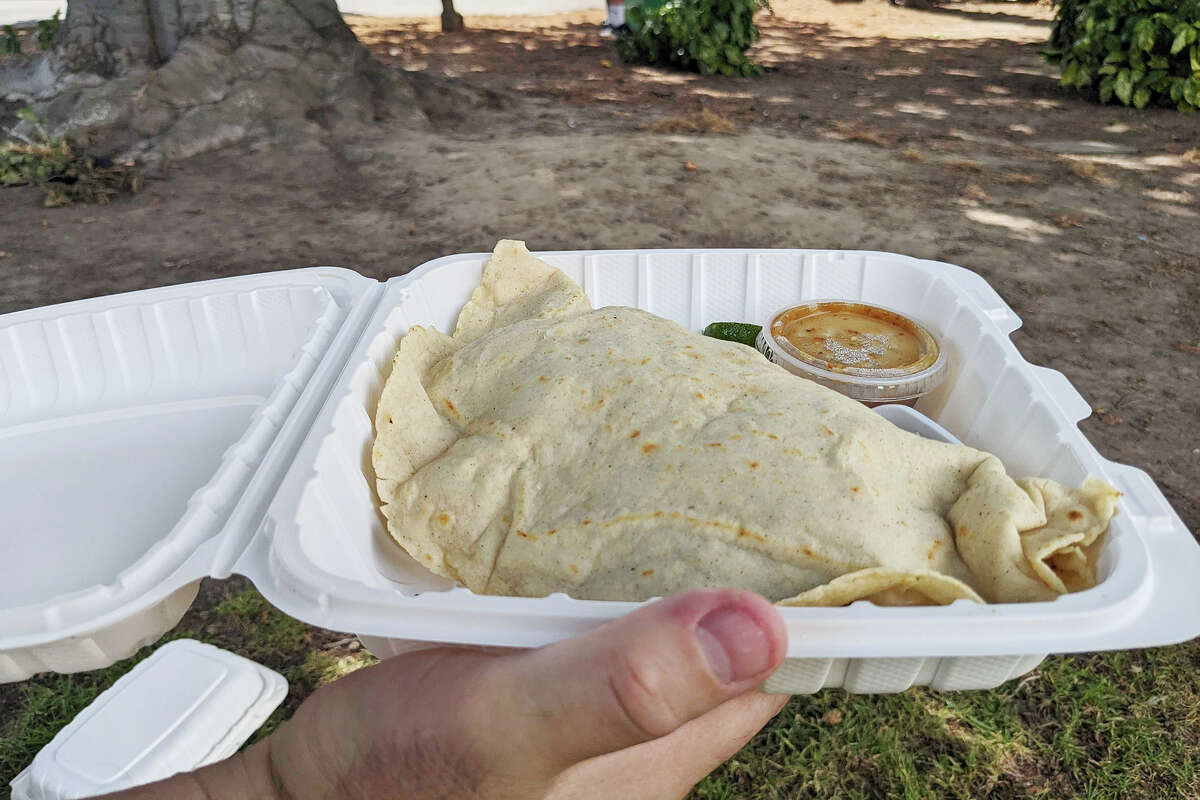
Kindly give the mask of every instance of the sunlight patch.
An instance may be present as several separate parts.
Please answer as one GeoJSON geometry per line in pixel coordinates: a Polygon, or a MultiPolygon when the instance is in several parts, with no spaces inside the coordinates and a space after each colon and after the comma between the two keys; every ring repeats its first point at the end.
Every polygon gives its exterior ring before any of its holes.
{"type": "Polygon", "coordinates": [[[963,211],[966,217],[976,223],[1004,228],[1018,234],[1027,241],[1036,242],[1042,241],[1042,235],[1051,235],[1060,233],[1058,229],[1050,225],[1025,217],[979,208],[970,208],[963,211]]]}

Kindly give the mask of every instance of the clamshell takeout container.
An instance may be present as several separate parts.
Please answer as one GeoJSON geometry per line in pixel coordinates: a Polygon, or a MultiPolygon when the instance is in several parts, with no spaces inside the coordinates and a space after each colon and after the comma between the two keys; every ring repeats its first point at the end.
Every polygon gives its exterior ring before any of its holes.
{"type": "MultiPolygon", "coordinates": [[[[635,603],[477,595],[423,569],[391,542],[378,512],[370,456],[373,413],[398,341],[414,323],[451,330],[488,254],[441,257],[385,284],[337,268],[300,269],[203,282],[81,301],[0,316],[0,681],[17,681],[41,671],[71,672],[105,666],[156,640],[186,612],[201,578],[245,574],[274,606],[307,623],[357,634],[381,657],[430,642],[530,647],[569,637],[629,611],[635,603]]],[[[981,277],[960,267],[885,253],[793,250],[664,250],[539,253],[582,285],[595,305],[636,305],[696,330],[715,320],[757,320],[787,304],[818,297],[880,303],[922,320],[941,341],[950,363],[948,378],[916,408],[965,443],[998,454],[1013,475],[1045,476],[1076,486],[1088,473],[1104,477],[1124,493],[1101,559],[1097,587],[1047,603],[899,608],[857,602],[845,608],[782,608],[789,633],[788,658],[766,688],[804,694],[831,685],[869,694],[926,685],[945,690],[989,688],[1033,669],[1046,654],[1162,645],[1200,635],[1200,548],[1145,472],[1101,458],[1075,425],[1091,410],[1062,374],[1026,363],[1008,338],[1021,321],[981,277]]]]}

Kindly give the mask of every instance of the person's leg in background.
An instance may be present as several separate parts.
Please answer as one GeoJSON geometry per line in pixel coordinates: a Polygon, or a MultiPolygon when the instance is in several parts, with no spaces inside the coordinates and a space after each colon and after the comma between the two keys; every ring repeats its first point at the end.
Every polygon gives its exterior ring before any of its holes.
{"type": "Polygon", "coordinates": [[[613,37],[628,30],[625,19],[625,0],[607,0],[607,15],[606,20],[601,30],[601,35],[607,37],[613,37]]]}

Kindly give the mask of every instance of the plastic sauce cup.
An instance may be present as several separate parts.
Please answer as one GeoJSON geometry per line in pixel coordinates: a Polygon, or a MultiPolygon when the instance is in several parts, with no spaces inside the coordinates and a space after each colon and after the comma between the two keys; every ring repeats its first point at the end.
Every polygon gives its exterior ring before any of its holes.
{"type": "Polygon", "coordinates": [[[938,342],[927,329],[912,319],[892,309],[879,306],[841,300],[814,300],[780,310],[771,316],[757,336],[756,347],[770,360],[796,375],[807,378],[870,406],[891,403],[914,405],[918,398],[937,387],[946,376],[947,359],[938,342]]]}

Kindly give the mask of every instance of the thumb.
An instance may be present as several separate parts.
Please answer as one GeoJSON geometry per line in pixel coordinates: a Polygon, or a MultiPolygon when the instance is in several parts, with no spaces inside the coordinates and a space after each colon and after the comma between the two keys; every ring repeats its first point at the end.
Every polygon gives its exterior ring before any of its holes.
{"type": "Polygon", "coordinates": [[[498,700],[489,709],[489,717],[505,731],[505,738],[527,764],[533,755],[548,775],[580,761],[664,736],[729,700],[756,687],[782,662],[786,648],[786,631],[777,610],[760,595],[741,590],[696,590],[648,605],[584,635],[544,648],[494,660],[487,669],[488,696],[498,700]]]}

